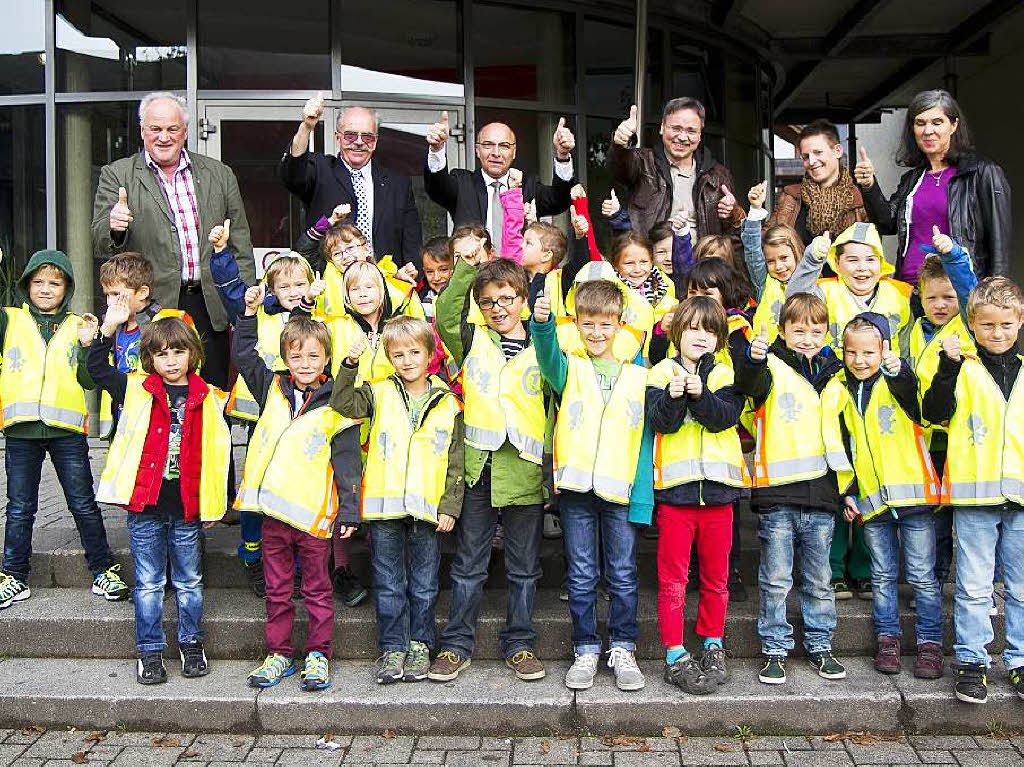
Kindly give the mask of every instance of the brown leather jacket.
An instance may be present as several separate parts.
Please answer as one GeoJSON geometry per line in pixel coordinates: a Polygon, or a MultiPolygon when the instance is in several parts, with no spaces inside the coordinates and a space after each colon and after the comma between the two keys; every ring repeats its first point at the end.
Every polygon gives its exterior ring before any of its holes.
{"type": "MultiPolygon", "coordinates": [[[[814,237],[824,233],[811,231],[807,211],[804,211],[800,183],[784,187],[777,200],[773,211],[767,219],[765,226],[784,225],[794,228],[805,244],[809,244],[814,237]]],[[[859,222],[868,222],[868,218],[860,188],[853,184],[853,205],[841,213],[830,232],[833,239],[840,233],[853,224],[859,222]]]]}
{"type": "MultiPolygon", "coordinates": [[[[646,236],[653,225],[668,218],[672,204],[672,185],[668,162],[661,143],[652,148],[624,148],[612,141],[609,157],[610,168],[614,179],[628,188],[630,195],[628,210],[633,228],[646,236]]],[[[698,238],[710,234],[736,234],[745,216],[736,193],[731,173],[713,157],[702,144],[695,153],[697,172],[693,188],[693,199],[696,216],[698,238]],[[718,219],[717,206],[723,195],[721,189],[722,184],[729,188],[738,201],[729,220],[718,219]]]]}

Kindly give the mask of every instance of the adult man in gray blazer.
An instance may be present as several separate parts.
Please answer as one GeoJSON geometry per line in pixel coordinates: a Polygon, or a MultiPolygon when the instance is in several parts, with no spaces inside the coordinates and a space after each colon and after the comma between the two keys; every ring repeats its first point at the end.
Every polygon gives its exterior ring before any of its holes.
{"type": "Polygon", "coordinates": [[[144,150],[102,167],[94,203],[92,234],[94,258],[102,260],[120,252],[139,251],[148,257],[154,268],[153,299],[165,308],[180,308],[190,313],[204,342],[205,360],[201,374],[207,382],[226,389],[229,359],[227,327],[229,322],[211,275],[209,231],[230,218],[231,246],[235,252],[241,277],[248,285],[255,283],[255,268],[249,229],[236,178],[231,168],[214,159],[185,150],[189,118],[185,100],[166,91],[145,95],[138,109],[144,150]]]}

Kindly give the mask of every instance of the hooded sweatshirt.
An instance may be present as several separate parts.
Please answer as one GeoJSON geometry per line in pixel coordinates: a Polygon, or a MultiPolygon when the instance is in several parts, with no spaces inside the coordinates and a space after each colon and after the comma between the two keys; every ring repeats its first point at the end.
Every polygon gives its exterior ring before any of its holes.
{"type": "MultiPolygon", "coordinates": [[[[26,265],[16,287],[15,296],[15,306],[27,308],[34,320],[44,341],[48,343],[56,330],[69,314],[68,308],[75,291],[75,282],[70,260],[63,252],[56,250],[41,250],[34,253],[26,265]],[[43,314],[29,301],[28,279],[43,265],[50,265],[59,269],[65,276],[66,286],[64,298],[53,314],[43,314]]],[[[74,432],[50,426],[39,420],[14,425],[4,430],[5,436],[24,439],[49,439],[65,437],[74,432]]],[[[84,389],[91,390],[96,386],[87,371],[87,348],[78,346],[77,381],[84,389]]],[[[0,313],[0,350],[5,345],[8,325],[7,311],[0,313]]]]}

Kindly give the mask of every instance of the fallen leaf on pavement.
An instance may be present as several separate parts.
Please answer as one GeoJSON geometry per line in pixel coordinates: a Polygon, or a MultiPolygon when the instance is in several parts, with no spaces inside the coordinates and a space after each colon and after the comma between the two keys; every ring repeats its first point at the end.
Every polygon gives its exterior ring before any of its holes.
{"type": "Polygon", "coordinates": [[[89,761],[87,756],[85,752],[76,752],[69,757],[73,763],[78,764],[84,764],[89,761]]]}
{"type": "Polygon", "coordinates": [[[666,726],[662,731],[662,736],[669,738],[675,738],[681,736],[681,731],[678,727],[672,726],[666,726]]]}

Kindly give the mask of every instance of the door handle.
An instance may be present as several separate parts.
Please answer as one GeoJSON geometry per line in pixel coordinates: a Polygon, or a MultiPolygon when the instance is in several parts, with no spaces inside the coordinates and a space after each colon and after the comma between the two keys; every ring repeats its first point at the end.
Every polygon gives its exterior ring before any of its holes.
{"type": "Polygon", "coordinates": [[[217,126],[209,121],[205,118],[200,118],[199,123],[199,138],[204,141],[208,140],[209,136],[217,132],[217,126]]]}

